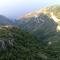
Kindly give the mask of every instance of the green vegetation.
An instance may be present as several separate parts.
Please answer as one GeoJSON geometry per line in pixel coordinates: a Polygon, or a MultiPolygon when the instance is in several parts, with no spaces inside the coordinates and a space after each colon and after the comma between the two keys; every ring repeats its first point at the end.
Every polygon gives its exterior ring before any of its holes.
{"type": "MultiPolygon", "coordinates": [[[[38,39],[29,33],[21,30],[21,29],[13,27],[14,28],[4,28],[0,29],[0,60],[60,60],[60,36],[59,38],[60,34],[60,33],[54,32],[56,33],[48,33],[48,35],[44,35],[44,32],[42,36],[43,36],[44,39],[40,38],[40,42],[39,40],[36,40],[38,39]],[[44,41],[41,41],[42,40],[44,41]]],[[[40,33],[42,34],[42,32],[40,33]]]]}
{"type": "MultiPolygon", "coordinates": [[[[0,29],[0,48],[1,46],[0,51],[0,60],[38,60],[43,59],[39,56],[40,50],[40,45],[39,47],[40,44],[37,39],[37,38],[32,36],[32,35],[27,32],[24,32],[20,30],[22,29],[14,28],[4,28],[0,29]]],[[[42,53],[42,52],[41,51],[41,53],[42,53]]]]}

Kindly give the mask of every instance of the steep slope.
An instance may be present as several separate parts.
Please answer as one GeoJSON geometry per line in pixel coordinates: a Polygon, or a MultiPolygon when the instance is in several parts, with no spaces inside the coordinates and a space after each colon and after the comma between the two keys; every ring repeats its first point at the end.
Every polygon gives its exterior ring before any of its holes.
{"type": "Polygon", "coordinates": [[[30,33],[22,31],[21,29],[14,27],[12,28],[4,28],[0,29],[0,60],[60,60],[60,39],[59,35],[60,37],[60,32],[58,33],[57,31],[56,34],[55,33],[52,37],[48,37],[47,35],[47,39],[42,43],[41,41],[40,43],[38,39],[37,41],[37,38],[30,34],[30,33]]]}
{"type": "MultiPolygon", "coordinates": [[[[54,26],[54,28],[56,27],[56,24],[55,24],[54,20],[49,17],[48,15],[42,13],[40,13],[40,15],[38,17],[33,16],[33,17],[30,17],[30,18],[25,18],[25,19],[24,18],[17,21],[16,21],[19,26],[24,28],[24,29],[26,29],[32,32],[32,31],[34,32],[40,29],[47,27],[48,28],[47,26],[50,26],[51,25],[50,30],[54,26]],[[44,24],[46,24],[44,25],[44,24]],[[43,27],[41,28],[41,27],[43,27]],[[21,23],[21,24],[20,23],[21,23]]],[[[54,30],[55,30],[55,29],[54,30]]]]}
{"type": "Polygon", "coordinates": [[[40,36],[39,37],[40,34],[41,32],[45,32],[46,34],[49,33],[55,32],[58,31],[56,32],[60,31],[60,22],[59,15],[60,11],[59,13],[60,9],[59,11],[60,7],[59,5],[54,5],[56,6],[50,6],[46,8],[40,9],[36,11],[34,11],[25,15],[18,18],[17,17],[16,23],[18,26],[26,31],[32,32],[33,34],[38,36],[39,38],[40,36]]]}
{"type": "Polygon", "coordinates": [[[37,39],[37,38],[27,32],[25,32],[20,29],[14,27],[12,28],[7,28],[9,29],[5,28],[0,29],[0,60],[35,60],[39,59],[37,60],[47,59],[47,56],[46,58],[45,55],[41,49],[40,44],[40,43],[37,39]],[[44,56],[40,56],[43,55],[44,55],[44,56]]]}
{"type": "MultiPolygon", "coordinates": [[[[57,24],[60,25],[60,6],[59,5],[53,5],[53,6],[50,6],[46,8],[41,9],[34,11],[23,16],[17,18],[17,24],[20,25],[20,26],[23,25],[25,27],[26,24],[28,26],[27,23],[30,23],[30,21],[32,21],[33,20],[34,21],[35,20],[35,22],[39,23],[39,19],[40,21],[42,20],[42,22],[44,22],[43,20],[45,19],[42,19],[42,17],[44,18],[44,16],[43,15],[47,15],[47,19],[49,17],[49,19],[52,19],[57,24]],[[40,17],[42,15],[42,17],[40,17]],[[25,25],[22,24],[25,24],[25,25]],[[44,14],[42,15],[42,14],[44,14]],[[20,21],[20,22],[19,21],[20,21]]],[[[57,28],[59,28],[58,26],[57,28]]],[[[48,21],[48,20],[47,21],[48,21]]],[[[30,27],[30,26],[29,26],[30,27]]]]}

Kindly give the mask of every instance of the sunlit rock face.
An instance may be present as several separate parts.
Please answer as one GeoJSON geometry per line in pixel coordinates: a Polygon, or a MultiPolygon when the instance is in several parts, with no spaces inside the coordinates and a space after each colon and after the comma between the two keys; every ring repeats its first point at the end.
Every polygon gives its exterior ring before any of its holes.
{"type": "Polygon", "coordinates": [[[52,11],[51,14],[51,18],[58,24],[56,29],[58,33],[59,30],[60,32],[60,24],[59,26],[60,19],[57,18],[53,13],[52,11]]]}

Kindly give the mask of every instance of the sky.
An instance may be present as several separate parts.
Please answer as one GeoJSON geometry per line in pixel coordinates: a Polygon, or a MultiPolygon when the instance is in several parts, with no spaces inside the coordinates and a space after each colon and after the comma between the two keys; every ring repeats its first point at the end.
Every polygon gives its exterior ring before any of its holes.
{"type": "Polygon", "coordinates": [[[29,12],[42,8],[47,6],[56,4],[60,4],[60,0],[0,0],[0,15],[3,15],[11,19],[14,19],[18,17],[19,16],[21,16],[29,12]]]}

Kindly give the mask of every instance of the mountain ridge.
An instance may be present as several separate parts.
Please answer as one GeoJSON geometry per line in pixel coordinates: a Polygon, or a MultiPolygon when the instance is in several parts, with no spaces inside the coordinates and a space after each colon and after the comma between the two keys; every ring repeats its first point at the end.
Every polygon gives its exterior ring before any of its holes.
{"type": "MultiPolygon", "coordinates": [[[[60,31],[60,27],[59,29],[60,23],[59,24],[60,20],[57,16],[59,16],[59,14],[55,15],[57,14],[55,12],[59,13],[59,10],[56,10],[60,8],[60,6],[58,5],[53,6],[55,5],[51,6],[37,10],[30,13],[26,14],[21,17],[17,18],[17,21],[16,22],[20,20],[20,21],[24,23],[25,22],[27,22],[34,18],[37,18],[34,20],[38,22],[39,21],[38,17],[42,14],[47,15],[49,17],[50,17],[51,20],[52,18],[57,25],[57,29],[56,27],[57,32],[60,31]]],[[[40,20],[44,21],[41,19],[40,19],[40,20]]]]}

